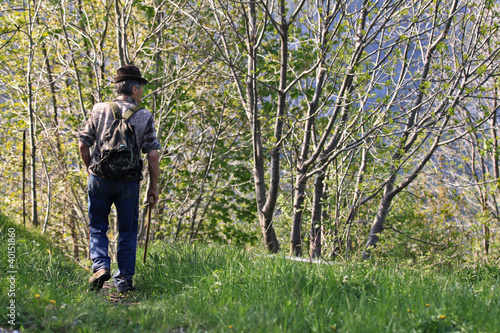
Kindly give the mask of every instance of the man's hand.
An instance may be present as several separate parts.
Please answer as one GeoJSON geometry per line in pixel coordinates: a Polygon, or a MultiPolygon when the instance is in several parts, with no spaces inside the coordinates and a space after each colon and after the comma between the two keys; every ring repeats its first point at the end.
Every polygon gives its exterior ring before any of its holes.
{"type": "Polygon", "coordinates": [[[89,171],[89,167],[91,158],[90,153],[90,147],[81,142],[79,142],[79,149],[80,155],[84,163],[87,170],[87,174],[89,171]]]}
{"type": "Polygon", "coordinates": [[[148,204],[152,205],[153,208],[158,201],[159,199],[159,194],[157,190],[158,189],[155,189],[149,188],[147,193],[148,203],[148,204]]]}

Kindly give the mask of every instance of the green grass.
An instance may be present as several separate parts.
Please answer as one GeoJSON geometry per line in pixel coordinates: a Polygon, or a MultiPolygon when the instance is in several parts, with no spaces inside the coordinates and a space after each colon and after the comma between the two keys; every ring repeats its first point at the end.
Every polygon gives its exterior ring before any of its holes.
{"type": "Polygon", "coordinates": [[[2,217],[0,221],[1,276],[0,327],[4,329],[14,329],[8,324],[7,307],[11,299],[8,295],[9,283],[2,272],[8,272],[7,251],[8,228],[16,228],[17,264],[15,299],[16,303],[16,327],[24,331],[83,332],[339,332],[500,332],[500,274],[498,268],[432,270],[405,266],[390,262],[356,262],[331,265],[322,265],[291,261],[281,256],[268,256],[234,247],[201,245],[153,244],[146,266],[138,259],[135,283],[139,289],[121,298],[113,288],[107,287],[99,292],[87,292],[86,283],[90,273],[52,247],[49,241],[7,221],[2,217]]]}

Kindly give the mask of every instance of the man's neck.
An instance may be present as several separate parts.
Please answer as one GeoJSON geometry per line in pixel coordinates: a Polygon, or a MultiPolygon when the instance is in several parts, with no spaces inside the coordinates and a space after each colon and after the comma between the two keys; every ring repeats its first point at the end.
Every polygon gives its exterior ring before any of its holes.
{"type": "Polygon", "coordinates": [[[116,97],[116,101],[119,101],[131,103],[135,105],[136,105],[140,104],[133,98],[129,96],[123,95],[119,95],[116,97]]]}

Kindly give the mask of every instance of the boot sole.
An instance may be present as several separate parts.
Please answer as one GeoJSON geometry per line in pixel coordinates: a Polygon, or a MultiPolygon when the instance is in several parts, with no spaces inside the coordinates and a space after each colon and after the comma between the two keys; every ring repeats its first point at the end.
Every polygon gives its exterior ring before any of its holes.
{"type": "Polygon", "coordinates": [[[104,282],[108,281],[111,277],[110,273],[107,271],[105,271],[100,274],[101,275],[95,276],[93,276],[89,282],[89,290],[97,290],[102,288],[104,284],[104,282]]]}

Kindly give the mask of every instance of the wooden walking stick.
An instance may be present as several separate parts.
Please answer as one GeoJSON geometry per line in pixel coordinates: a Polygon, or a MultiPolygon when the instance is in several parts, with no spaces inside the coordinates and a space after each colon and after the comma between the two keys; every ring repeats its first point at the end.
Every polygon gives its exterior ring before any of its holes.
{"type": "Polygon", "coordinates": [[[146,236],[144,254],[143,259],[143,263],[144,265],[146,261],[148,245],[149,237],[151,222],[152,200],[148,204],[148,219],[147,223],[146,236]]]}

